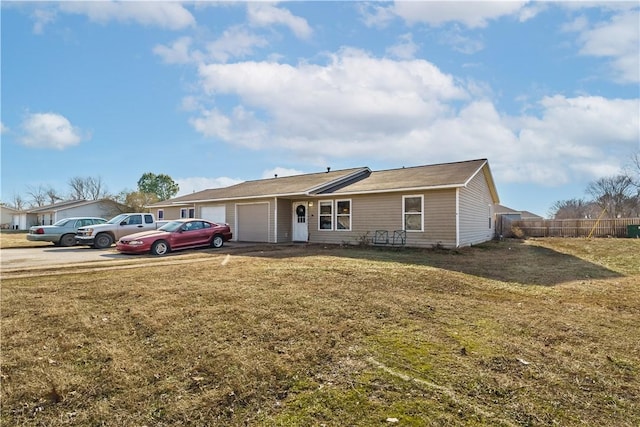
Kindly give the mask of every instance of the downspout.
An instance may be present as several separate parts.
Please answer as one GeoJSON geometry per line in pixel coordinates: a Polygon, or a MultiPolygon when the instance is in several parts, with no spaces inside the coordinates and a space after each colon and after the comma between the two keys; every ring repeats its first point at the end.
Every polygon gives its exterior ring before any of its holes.
{"type": "Polygon", "coordinates": [[[460,189],[456,187],[456,210],[455,208],[456,216],[456,248],[460,248],[460,206],[459,199],[460,189]]]}
{"type": "Polygon", "coordinates": [[[274,243],[278,243],[278,199],[276,196],[274,199],[274,205],[275,203],[274,210],[274,243]]]}

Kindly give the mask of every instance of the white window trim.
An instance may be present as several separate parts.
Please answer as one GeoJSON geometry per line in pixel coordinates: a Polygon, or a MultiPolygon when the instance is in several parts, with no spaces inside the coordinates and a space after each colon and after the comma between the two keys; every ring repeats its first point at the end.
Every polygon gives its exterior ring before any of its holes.
{"type": "Polygon", "coordinates": [[[322,200],[318,202],[318,231],[323,232],[334,231],[335,221],[334,214],[335,216],[334,201],[332,200],[322,200]],[[330,216],[331,218],[331,228],[327,229],[321,227],[321,217],[325,217],[330,216]],[[323,205],[328,205],[331,207],[331,211],[330,215],[323,214],[320,213],[323,205]]]}
{"type": "Polygon", "coordinates": [[[338,199],[336,200],[335,201],[335,214],[334,212],[335,220],[335,230],[338,231],[343,232],[352,230],[352,213],[353,209],[352,200],[350,199],[338,199]],[[347,229],[339,229],[338,226],[338,217],[340,216],[344,217],[348,216],[349,218],[349,228],[347,229]],[[340,202],[349,202],[349,214],[338,214],[338,209],[337,209],[339,201],[340,202]]]}
{"type": "MultiPolygon", "coordinates": [[[[402,195],[402,219],[403,229],[407,232],[411,233],[412,232],[424,232],[424,194],[416,194],[414,195],[402,195]],[[421,218],[420,225],[420,230],[408,230],[406,227],[406,221],[405,223],[406,218],[405,205],[406,207],[405,199],[410,198],[415,198],[418,197],[421,199],[421,210],[420,214],[421,218]]],[[[408,213],[412,215],[416,215],[418,214],[412,213],[408,213]]]]}
{"type": "Polygon", "coordinates": [[[156,216],[158,220],[164,220],[164,210],[162,209],[158,209],[157,212],[156,216]]]}
{"type": "Polygon", "coordinates": [[[186,208],[180,208],[180,218],[188,218],[188,209],[186,208]]]}

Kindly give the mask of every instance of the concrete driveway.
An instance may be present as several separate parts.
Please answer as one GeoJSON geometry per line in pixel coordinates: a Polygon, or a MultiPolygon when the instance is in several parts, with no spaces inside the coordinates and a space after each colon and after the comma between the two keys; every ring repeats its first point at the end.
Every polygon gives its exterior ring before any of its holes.
{"type": "Polygon", "coordinates": [[[88,247],[48,247],[20,248],[9,248],[0,250],[0,266],[2,271],[40,267],[50,267],[65,264],[72,264],[88,262],[96,262],[130,258],[130,256],[119,254],[114,248],[102,250],[93,249],[88,247]]]}
{"type": "Polygon", "coordinates": [[[83,246],[69,247],[59,247],[51,246],[24,248],[12,248],[0,249],[0,276],[6,277],[28,272],[41,274],[45,271],[50,271],[54,269],[73,265],[84,264],[92,268],[122,265],[125,264],[135,266],[152,263],[183,262],[182,258],[196,258],[213,254],[227,254],[235,252],[242,252],[255,246],[249,243],[227,242],[221,249],[204,248],[200,249],[190,249],[173,253],[160,257],[142,254],[138,255],[121,254],[112,247],[108,249],[95,249],[83,246]]]}

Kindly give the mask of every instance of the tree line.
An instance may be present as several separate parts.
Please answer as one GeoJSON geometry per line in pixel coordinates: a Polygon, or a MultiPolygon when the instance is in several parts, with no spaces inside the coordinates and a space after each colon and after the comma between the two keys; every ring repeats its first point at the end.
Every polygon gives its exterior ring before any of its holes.
{"type": "Polygon", "coordinates": [[[578,198],[556,201],[549,212],[550,217],[556,219],[602,218],[631,218],[640,217],[640,151],[632,156],[629,163],[620,174],[604,177],[590,183],[585,190],[587,198],[578,198]]]}
{"type": "Polygon", "coordinates": [[[10,202],[5,204],[18,210],[22,210],[54,204],[61,201],[84,200],[95,200],[108,199],[113,200],[125,206],[133,211],[141,211],[147,205],[174,197],[179,192],[179,185],[168,175],[148,172],[143,174],[137,182],[137,190],[126,189],[116,194],[109,192],[101,177],[82,177],[78,176],[70,178],[67,183],[68,187],[67,192],[61,192],[51,186],[40,185],[36,186],[28,186],[24,196],[16,194],[10,202]]]}

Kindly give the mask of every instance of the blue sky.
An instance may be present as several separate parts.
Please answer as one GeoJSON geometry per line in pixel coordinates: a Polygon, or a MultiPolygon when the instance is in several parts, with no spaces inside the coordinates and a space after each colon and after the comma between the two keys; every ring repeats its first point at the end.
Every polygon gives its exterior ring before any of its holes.
{"type": "Polygon", "coordinates": [[[640,4],[636,2],[416,2],[145,2],[1,2],[1,103],[2,202],[11,202],[17,194],[28,200],[28,188],[51,187],[63,195],[71,193],[67,182],[74,177],[99,177],[111,193],[134,189],[143,172],[169,174],[181,187],[180,195],[255,179],[364,166],[376,170],[484,158],[488,158],[503,205],[546,215],[555,201],[585,196],[587,183],[620,172],[640,149],[640,4]]]}

